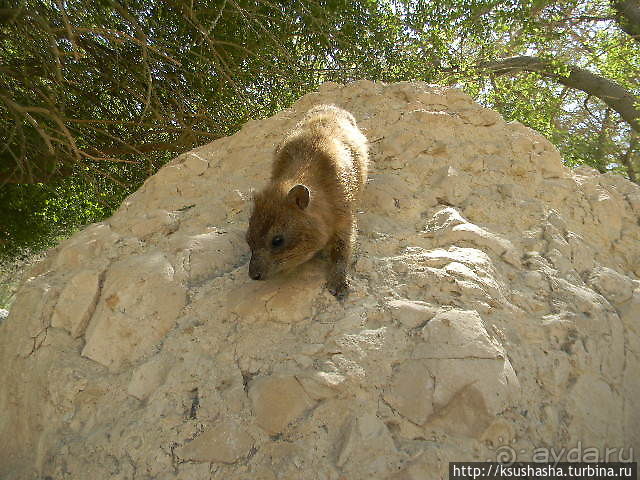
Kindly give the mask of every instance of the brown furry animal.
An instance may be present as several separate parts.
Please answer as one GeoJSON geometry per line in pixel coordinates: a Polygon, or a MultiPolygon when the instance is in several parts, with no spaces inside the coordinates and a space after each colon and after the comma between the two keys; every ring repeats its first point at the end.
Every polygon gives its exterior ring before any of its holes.
{"type": "Polygon", "coordinates": [[[355,208],[367,178],[368,151],[366,138],[357,127],[354,117],[349,112],[332,105],[320,105],[309,110],[303,119],[276,149],[270,182],[255,198],[255,203],[246,238],[252,252],[248,275],[255,280],[264,280],[279,272],[292,269],[309,260],[322,250],[327,252],[330,262],[327,289],[339,299],[346,297],[348,290],[347,273],[356,232],[355,208]]]}

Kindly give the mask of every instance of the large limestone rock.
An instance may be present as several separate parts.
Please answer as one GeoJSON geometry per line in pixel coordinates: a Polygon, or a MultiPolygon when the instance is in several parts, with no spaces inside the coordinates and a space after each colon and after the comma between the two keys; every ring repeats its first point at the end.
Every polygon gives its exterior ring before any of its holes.
{"type": "Polygon", "coordinates": [[[505,449],[525,461],[549,446],[555,455],[573,448],[618,449],[614,455],[627,459],[640,450],[640,249],[640,188],[615,175],[601,175],[588,168],[566,169],[554,147],[539,134],[481,107],[460,91],[414,83],[386,85],[363,81],[343,86],[328,84],[270,119],[250,122],[240,132],[178,157],[150,179],[108,221],[93,225],[58,246],[30,272],[7,319],[0,325],[0,477],[10,479],[50,478],[55,479],[425,479],[446,478],[448,461],[504,458],[505,449]],[[352,112],[371,141],[371,173],[359,219],[360,230],[351,297],[341,305],[324,288],[324,261],[314,260],[299,271],[267,282],[252,282],[247,275],[248,249],[243,239],[250,207],[250,191],[265,183],[274,146],[312,105],[332,102],[352,112]]]}

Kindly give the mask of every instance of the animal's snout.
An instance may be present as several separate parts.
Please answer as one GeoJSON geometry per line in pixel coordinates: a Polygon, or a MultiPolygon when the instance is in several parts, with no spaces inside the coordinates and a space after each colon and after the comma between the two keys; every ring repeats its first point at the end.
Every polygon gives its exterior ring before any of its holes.
{"type": "Polygon", "coordinates": [[[249,275],[253,280],[260,280],[262,275],[261,274],[260,272],[250,272],[249,275]]]}
{"type": "Polygon", "coordinates": [[[253,257],[252,257],[249,264],[249,275],[251,279],[255,280],[259,280],[264,279],[264,274],[262,270],[263,270],[253,257]]]}

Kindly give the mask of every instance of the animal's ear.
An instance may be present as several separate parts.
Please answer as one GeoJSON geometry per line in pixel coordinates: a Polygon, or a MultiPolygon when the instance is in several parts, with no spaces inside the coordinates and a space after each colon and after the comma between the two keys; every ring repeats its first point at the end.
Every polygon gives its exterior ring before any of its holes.
{"type": "Polygon", "coordinates": [[[296,204],[302,210],[306,209],[310,201],[310,191],[305,185],[299,184],[291,188],[288,193],[287,198],[292,202],[296,204]]]}

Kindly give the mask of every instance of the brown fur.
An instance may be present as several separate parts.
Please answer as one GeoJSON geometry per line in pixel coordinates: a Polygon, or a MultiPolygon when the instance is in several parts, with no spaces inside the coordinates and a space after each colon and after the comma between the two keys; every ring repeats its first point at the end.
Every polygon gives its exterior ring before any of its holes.
{"type": "Polygon", "coordinates": [[[247,234],[247,240],[252,252],[248,275],[255,279],[266,279],[279,272],[292,269],[309,260],[322,250],[327,252],[330,262],[327,288],[340,299],[347,295],[348,285],[346,277],[356,230],[355,208],[367,178],[367,138],[359,131],[352,114],[333,105],[320,105],[309,110],[303,119],[276,149],[270,183],[255,196],[255,203],[247,234]],[[281,237],[283,243],[274,246],[274,237],[281,237]]]}

